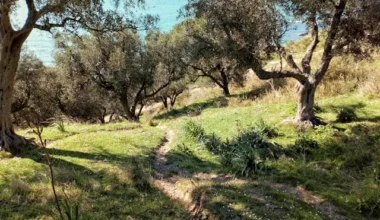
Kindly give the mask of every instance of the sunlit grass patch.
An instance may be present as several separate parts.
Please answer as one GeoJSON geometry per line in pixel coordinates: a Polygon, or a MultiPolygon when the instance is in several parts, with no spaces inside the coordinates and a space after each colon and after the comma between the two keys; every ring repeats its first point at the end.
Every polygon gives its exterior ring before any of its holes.
{"type": "MultiPolygon", "coordinates": [[[[126,130],[140,127],[141,125],[134,123],[127,122],[123,122],[104,124],[96,124],[74,123],[64,123],[65,132],[63,131],[54,124],[48,127],[45,127],[42,135],[44,139],[49,140],[56,140],[67,137],[77,134],[93,132],[104,131],[109,131],[126,130]]],[[[26,129],[20,130],[19,129],[18,133],[23,136],[36,138],[36,136],[33,132],[33,128],[26,129]]]]}
{"type": "MultiPolygon", "coordinates": [[[[299,133],[296,126],[282,123],[284,119],[294,117],[296,110],[296,103],[285,103],[264,104],[259,102],[250,106],[205,109],[200,116],[195,118],[183,117],[176,120],[166,120],[166,125],[177,131],[177,138],[175,142],[175,147],[168,155],[169,163],[176,163],[181,167],[196,173],[201,172],[212,173],[229,172],[222,164],[219,156],[214,154],[193,138],[189,138],[187,134],[181,129],[190,119],[203,127],[205,134],[214,134],[223,141],[231,141],[240,131],[254,126],[257,119],[261,119],[266,123],[274,125],[277,129],[279,135],[269,139],[279,144],[287,151],[291,150],[297,141],[305,137],[318,144],[318,148],[313,149],[309,154],[302,155],[303,149],[299,150],[297,155],[290,156],[286,154],[277,161],[268,163],[272,170],[269,174],[259,177],[286,183],[295,186],[302,186],[336,205],[341,208],[346,216],[352,216],[359,219],[369,215],[378,217],[380,209],[377,205],[380,198],[379,177],[380,163],[379,145],[380,135],[379,123],[380,119],[380,100],[356,93],[327,98],[317,98],[320,111],[316,114],[330,125],[304,131],[299,133]],[[352,122],[346,123],[337,123],[336,119],[340,109],[345,107],[353,108],[358,117],[352,122]]],[[[247,207],[241,204],[245,198],[236,199],[232,205],[221,205],[219,200],[225,200],[224,194],[215,194],[215,198],[219,198],[214,205],[214,210],[228,210],[240,217],[247,207]]],[[[290,208],[285,212],[296,218],[320,219],[325,217],[313,211],[306,211],[301,208],[290,208]]],[[[252,216],[257,215],[261,212],[256,210],[252,216]]],[[[236,194],[243,191],[236,188],[236,194]]],[[[305,147],[302,143],[301,148],[305,147]]]]}
{"type": "MultiPolygon", "coordinates": [[[[95,130],[95,126],[79,125],[74,127],[80,133],[60,140],[51,144],[47,150],[53,156],[53,166],[58,194],[61,199],[65,198],[65,193],[72,204],[79,204],[82,216],[88,219],[184,219],[188,214],[180,205],[173,202],[150,184],[151,167],[154,157],[154,151],[161,142],[165,132],[157,128],[147,127],[129,130],[123,125],[114,127],[105,127],[115,131],[95,130]]],[[[35,151],[25,153],[21,158],[1,159],[0,199],[2,206],[0,213],[0,219],[20,219],[41,218],[46,215],[56,217],[58,213],[55,208],[54,197],[51,190],[48,168],[44,163],[44,157],[39,155],[44,152],[35,151]]]]}

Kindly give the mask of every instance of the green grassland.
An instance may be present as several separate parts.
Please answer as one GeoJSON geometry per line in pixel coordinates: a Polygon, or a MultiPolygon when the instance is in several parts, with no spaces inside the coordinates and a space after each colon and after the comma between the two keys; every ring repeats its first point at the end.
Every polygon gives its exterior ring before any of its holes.
{"type": "MultiPolygon", "coordinates": [[[[131,130],[136,125],[125,123],[117,125],[71,125],[66,128],[70,131],[78,132],[78,134],[58,140],[48,146],[48,152],[53,158],[53,166],[55,173],[57,190],[61,199],[68,197],[73,209],[77,203],[83,219],[183,219],[188,215],[181,206],[172,202],[149,182],[149,177],[152,173],[151,165],[154,157],[154,150],[161,142],[164,136],[164,132],[155,128],[138,128],[131,130]]],[[[0,160],[0,198],[1,204],[0,219],[39,219],[50,216],[58,217],[50,184],[48,169],[43,156],[43,149],[26,153],[20,157],[9,158],[0,160]]],[[[48,128],[46,134],[46,138],[58,138],[53,128],[48,128]]]]}
{"type": "MultiPolygon", "coordinates": [[[[254,104],[248,107],[224,107],[218,108],[216,104],[204,109],[198,117],[178,116],[178,110],[172,113],[167,114],[166,125],[177,131],[176,147],[168,154],[169,162],[175,163],[192,172],[219,173],[231,172],[228,167],[223,165],[220,155],[210,152],[202,141],[189,137],[184,128],[189,121],[194,121],[202,127],[207,134],[213,134],[227,142],[237,138],[244,131],[255,129],[260,126],[260,121],[277,130],[278,136],[271,138],[267,138],[267,141],[279,144],[283,149],[291,149],[296,141],[303,138],[316,141],[319,147],[308,154],[303,156],[302,152],[295,156],[288,156],[284,153],[277,161],[267,161],[267,171],[259,175],[253,175],[252,181],[257,180],[283,183],[304,188],[342,208],[342,213],[350,219],[364,219],[379,215],[380,187],[379,171],[380,165],[380,131],[379,127],[380,111],[380,100],[357,94],[350,94],[333,97],[319,99],[319,116],[329,125],[299,132],[296,126],[283,123],[284,120],[294,115],[296,110],[296,103],[254,104]],[[337,123],[336,118],[339,110],[346,107],[354,109],[358,117],[353,123],[337,123]]],[[[295,210],[289,211],[287,196],[265,184],[262,183],[261,187],[268,187],[266,193],[277,193],[275,199],[280,212],[271,213],[264,204],[257,207],[250,196],[239,196],[239,192],[244,194],[248,186],[225,186],[217,184],[202,190],[210,192],[211,200],[217,199],[219,206],[238,206],[243,204],[245,212],[254,213],[257,218],[282,219],[276,215],[282,212],[291,214],[284,219],[323,219],[316,210],[308,206],[304,207],[300,204],[295,205],[295,210]]],[[[241,216],[242,212],[234,210],[235,216],[241,216]]],[[[210,208],[216,209],[211,201],[210,208]]],[[[224,217],[222,212],[221,219],[229,219],[224,217]]]]}

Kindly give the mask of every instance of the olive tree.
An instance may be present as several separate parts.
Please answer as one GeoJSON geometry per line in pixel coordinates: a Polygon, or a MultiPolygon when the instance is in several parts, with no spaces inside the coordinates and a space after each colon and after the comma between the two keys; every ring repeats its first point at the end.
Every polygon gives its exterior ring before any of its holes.
{"type": "Polygon", "coordinates": [[[193,0],[187,6],[188,12],[198,17],[206,16],[209,27],[219,30],[229,41],[230,48],[226,55],[238,59],[240,64],[252,69],[260,79],[265,80],[277,78],[292,78],[298,81],[298,108],[295,121],[314,125],[322,123],[320,119],[315,116],[313,108],[314,104],[316,89],[328,71],[332,59],[341,50],[346,47],[351,35],[347,35],[343,30],[343,21],[351,18],[354,14],[359,18],[363,13],[355,13],[356,10],[363,9],[361,1],[333,0],[326,1],[322,0],[283,0],[279,1],[257,0],[193,0]],[[286,9],[307,22],[312,40],[304,54],[300,65],[297,65],[291,54],[287,54],[286,50],[281,45],[281,39],[286,29],[286,23],[285,17],[281,16],[280,5],[286,9]],[[288,68],[282,68],[278,70],[264,70],[260,53],[267,44],[275,46],[280,56],[287,64],[288,68]],[[317,46],[320,42],[320,33],[322,27],[327,33],[321,59],[318,66],[312,68],[311,63],[317,46]]]}
{"type": "Polygon", "coordinates": [[[207,19],[203,17],[195,19],[190,19],[183,23],[186,29],[186,37],[190,38],[189,43],[187,47],[190,53],[186,64],[195,70],[195,76],[208,78],[219,87],[223,90],[224,95],[229,96],[230,94],[229,86],[232,81],[242,86],[244,81],[244,73],[246,72],[239,69],[239,64],[236,59],[231,58],[225,55],[229,43],[222,32],[207,25],[207,19]]]}
{"type": "MultiPolygon", "coordinates": [[[[11,110],[12,100],[17,69],[23,44],[35,28],[44,31],[51,31],[56,28],[63,27],[72,31],[82,28],[94,30],[99,30],[108,31],[104,27],[115,27],[115,24],[120,24],[123,18],[114,12],[104,10],[103,5],[103,1],[99,0],[54,0],[50,1],[34,0],[23,0],[26,6],[27,12],[27,17],[24,24],[12,24],[14,12],[21,1],[15,0],[0,0],[0,7],[0,72],[0,148],[15,153],[21,150],[21,146],[25,144],[25,139],[16,134],[13,127],[11,117],[11,110]]],[[[128,5],[133,4],[134,0],[127,0],[128,5]]],[[[134,25],[127,23],[129,27],[134,25]]]]}
{"type": "Polygon", "coordinates": [[[96,33],[85,38],[80,42],[72,42],[71,48],[77,48],[80,58],[76,60],[84,69],[88,73],[90,77],[100,88],[111,93],[113,97],[117,99],[123,108],[124,117],[131,121],[138,121],[147,100],[151,99],[155,96],[163,89],[169,85],[176,76],[176,71],[162,63],[158,59],[158,53],[162,53],[163,48],[155,45],[156,38],[149,35],[147,42],[142,41],[139,35],[131,31],[126,30],[121,32],[109,33],[96,33]]]}
{"type": "Polygon", "coordinates": [[[58,90],[55,97],[58,106],[62,113],[72,118],[87,121],[94,122],[99,120],[101,123],[105,123],[105,118],[107,114],[117,113],[118,107],[112,96],[109,92],[102,89],[91,79],[91,75],[80,61],[81,57],[80,52],[77,47],[68,47],[65,42],[69,42],[72,40],[79,40],[76,38],[71,38],[67,36],[62,36],[57,39],[57,44],[60,49],[56,56],[56,60],[57,66],[55,70],[60,77],[57,83],[58,90]]]}
{"type": "Polygon", "coordinates": [[[155,59],[159,62],[158,74],[165,76],[166,75],[173,76],[172,80],[169,85],[161,90],[154,99],[163,103],[165,108],[169,108],[168,100],[169,100],[171,108],[175,105],[178,96],[184,92],[187,88],[187,86],[190,82],[195,81],[190,74],[189,67],[182,61],[188,51],[187,49],[189,40],[183,35],[183,28],[181,25],[177,25],[170,33],[161,33],[158,31],[152,31],[147,38],[148,46],[149,50],[154,52],[155,59]]]}
{"type": "Polygon", "coordinates": [[[157,96],[156,101],[158,101],[162,102],[165,108],[168,109],[172,109],[174,106],[177,100],[178,96],[185,92],[187,90],[187,86],[189,82],[186,78],[184,78],[171,83],[171,84],[160,92],[157,96]],[[170,107],[169,105],[170,103],[170,107]]]}
{"type": "Polygon", "coordinates": [[[36,122],[35,121],[36,116],[41,122],[46,122],[57,114],[59,111],[55,101],[55,94],[57,90],[56,82],[57,76],[52,70],[44,66],[43,63],[32,54],[24,53],[21,57],[18,69],[16,74],[15,91],[15,96],[14,94],[11,110],[14,121],[20,125],[23,125],[36,122]]]}
{"type": "Polygon", "coordinates": [[[41,74],[46,70],[43,64],[34,54],[25,53],[21,56],[18,69],[16,74],[15,93],[12,104],[11,108],[11,112],[16,113],[28,107],[33,92],[39,89],[39,79],[41,78],[41,74]]]}

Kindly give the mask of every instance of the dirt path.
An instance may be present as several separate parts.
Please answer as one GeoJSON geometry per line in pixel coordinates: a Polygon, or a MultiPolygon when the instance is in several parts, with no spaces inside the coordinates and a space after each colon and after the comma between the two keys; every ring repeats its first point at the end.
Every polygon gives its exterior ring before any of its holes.
{"type": "Polygon", "coordinates": [[[166,135],[161,146],[157,149],[154,163],[153,167],[156,171],[157,175],[154,181],[155,185],[159,187],[167,196],[174,200],[178,201],[184,205],[192,215],[195,219],[199,215],[200,211],[200,206],[198,202],[193,200],[191,196],[191,190],[184,191],[178,187],[178,183],[180,179],[189,177],[187,173],[179,169],[175,164],[168,165],[167,163],[166,154],[171,150],[173,141],[175,136],[174,131],[161,128],[166,131],[166,135]],[[178,173],[171,176],[169,174],[174,172],[178,173]]]}
{"type": "MultiPolygon", "coordinates": [[[[221,184],[225,185],[234,184],[263,183],[273,188],[283,192],[299,200],[314,206],[325,216],[331,219],[343,220],[348,219],[344,216],[339,214],[339,208],[324,200],[322,197],[315,195],[301,187],[295,187],[284,184],[275,183],[267,181],[262,181],[262,182],[243,179],[238,179],[226,174],[210,174],[200,173],[192,175],[174,164],[167,164],[166,154],[171,150],[175,136],[175,132],[164,127],[160,128],[166,131],[166,135],[160,147],[157,149],[155,159],[153,166],[157,173],[154,183],[159,188],[170,198],[179,202],[185,206],[191,214],[193,219],[218,219],[209,212],[204,205],[207,201],[207,196],[204,192],[196,198],[193,198],[193,192],[197,187],[215,184],[221,184]],[[184,184],[184,182],[191,183],[189,184],[184,184]]],[[[246,191],[254,197],[262,193],[253,188],[246,191]]]]}

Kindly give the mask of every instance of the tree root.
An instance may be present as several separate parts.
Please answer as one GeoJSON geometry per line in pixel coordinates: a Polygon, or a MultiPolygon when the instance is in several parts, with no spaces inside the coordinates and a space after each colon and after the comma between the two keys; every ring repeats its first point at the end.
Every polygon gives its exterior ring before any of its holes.
{"type": "Polygon", "coordinates": [[[0,135],[0,150],[4,150],[13,154],[14,155],[21,153],[25,146],[31,143],[31,141],[23,137],[18,135],[14,132],[9,130],[10,131],[3,132],[0,135]]]}
{"type": "Polygon", "coordinates": [[[292,124],[297,125],[298,130],[299,129],[314,128],[320,126],[326,126],[327,124],[327,123],[323,121],[320,117],[315,116],[308,119],[300,120],[302,119],[293,118],[287,119],[282,122],[285,124],[292,124]]]}

